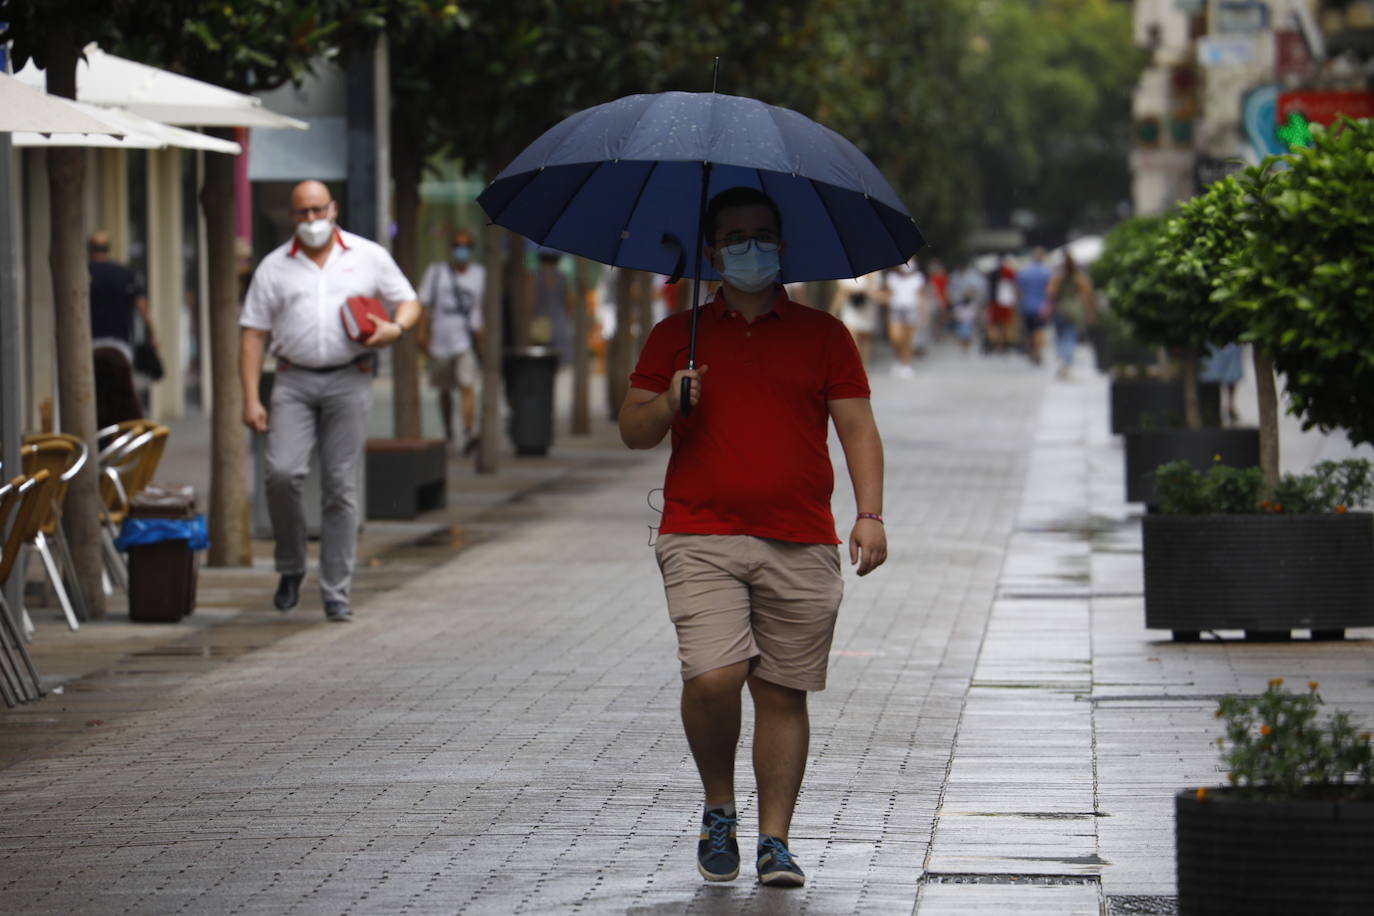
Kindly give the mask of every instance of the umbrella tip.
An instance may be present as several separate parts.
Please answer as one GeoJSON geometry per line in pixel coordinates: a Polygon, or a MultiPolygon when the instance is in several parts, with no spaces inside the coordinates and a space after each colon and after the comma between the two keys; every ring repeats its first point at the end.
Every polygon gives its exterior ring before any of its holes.
{"type": "Polygon", "coordinates": [[[720,65],[720,57],[715,55],[713,70],[712,90],[713,95],[717,92],[717,88],[720,65]]]}

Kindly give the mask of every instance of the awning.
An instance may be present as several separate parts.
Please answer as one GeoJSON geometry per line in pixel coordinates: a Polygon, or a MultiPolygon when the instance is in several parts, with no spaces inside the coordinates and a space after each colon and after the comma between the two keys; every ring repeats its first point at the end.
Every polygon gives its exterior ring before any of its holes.
{"type": "Polygon", "coordinates": [[[80,102],[69,103],[79,110],[116,127],[123,132],[122,140],[106,135],[88,135],[56,131],[46,134],[19,130],[13,133],[13,146],[18,147],[70,146],[149,149],[181,148],[239,155],[242,151],[238,143],[219,139],[136,115],[119,108],[101,107],[80,102]]]}
{"type": "MultiPolygon", "coordinates": [[[[104,106],[117,106],[135,114],[168,124],[206,126],[233,126],[307,129],[304,122],[267,110],[258,98],[103,52],[93,42],[84,49],[84,59],[77,64],[77,98],[81,101],[104,106]]],[[[44,84],[44,72],[31,61],[15,77],[31,86],[44,84]]]]}
{"type": "Polygon", "coordinates": [[[98,114],[85,111],[67,99],[49,95],[40,88],[35,89],[10,76],[0,73],[0,131],[10,132],[31,131],[37,134],[60,132],[78,135],[121,135],[123,130],[98,114]]]}

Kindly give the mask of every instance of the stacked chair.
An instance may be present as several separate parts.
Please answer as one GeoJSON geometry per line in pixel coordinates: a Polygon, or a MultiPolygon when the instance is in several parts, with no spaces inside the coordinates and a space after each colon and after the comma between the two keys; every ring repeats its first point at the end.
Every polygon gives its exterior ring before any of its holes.
{"type": "MultiPolygon", "coordinates": [[[[146,420],[131,420],[102,429],[98,434],[100,449],[98,460],[101,474],[100,488],[104,509],[102,515],[102,541],[107,578],[128,592],[128,575],[124,560],[115,545],[120,526],[128,516],[133,498],[150,483],[161,459],[170,431],[168,427],[146,420]]],[[[107,594],[112,591],[107,582],[107,594]]]]}
{"type": "Polygon", "coordinates": [[[61,523],[64,502],[69,484],[84,467],[89,457],[89,449],[79,437],[63,433],[44,433],[25,437],[21,452],[25,474],[31,475],[40,470],[47,470],[55,482],[51,487],[51,498],[30,543],[39,552],[45,573],[72,630],[79,629],[79,621],[88,619],[85,601],[79,585],[69,547],[61,523]]]}
{"type": "MultiPolygon", "coordinates": [[[[46,470],[40,470],[31,475],[21,475],[0,487],[0,585],[6,583],[16,567],[19,555],[24,544],[32,540],[51,509],[53,487],[59,482],[46,470]]],[[[9,707],[39,699],[43,694],[38,677],[14,619],[0,593],[0,696],[9,707]]]]}

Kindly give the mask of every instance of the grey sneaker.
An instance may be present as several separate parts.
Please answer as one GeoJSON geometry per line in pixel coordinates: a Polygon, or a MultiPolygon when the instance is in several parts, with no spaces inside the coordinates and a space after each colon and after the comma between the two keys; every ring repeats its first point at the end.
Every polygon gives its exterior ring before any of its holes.
{"type": "Polygon", "coordinates": [[[326,601],[324,606],[326,618],[332,622],[346,622],[351,620],[352,614],[350,607],[344,602],[340,601],[326,601]]]}
{"type": "Polygon", "coordinates": [[[760,884],[778,887],[802,887],[805,883],[805,874],[793,857],[784,841],[772,836],[762,834],[759,840],[757,865],[760,884]]]}
{"type": "Polygon", "coordinates": [[[729,816],[719,809],[711,809],[706,812],[703,818],[698,847],[698,870],[707,881],[729,881],[739,876],[740,856],[736,837],[737,817],[729,816]]]}

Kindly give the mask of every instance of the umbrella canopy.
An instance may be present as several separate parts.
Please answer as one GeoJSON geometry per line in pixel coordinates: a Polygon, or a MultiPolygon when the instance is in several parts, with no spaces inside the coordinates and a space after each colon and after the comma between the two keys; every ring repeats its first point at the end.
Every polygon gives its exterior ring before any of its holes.
{"type": "Polygon", "coordinates": [[[123,130],[102,117],[99,113],[84,111],[68,100],[48,94],[41,89],[33,88],[8,75],[0,73],[0,131],[10,132],[25,131],[40,133],[100,134],[122,136],[123,130]]]}
{"type": "Polygon", "coordinates": [[[13,135],[13,145],[20,147],[68,146],[159,149],[173,147],[239,155],[242,150],[238,143],[218,139],[201,133],[172,126],[139,116],[118,108],[106,108],[73,101],[72,106],[123,131],[122,139],[100,134],[88,135],[54,131],[46,134],[27,131],[16,131],[13,135]]]}
{"type": "MultiPolygon", "coordinates": [[[[546,246],[613,265],[661,273],[695,276],[703,179],[707,179],[706,198],[735,185],[761,189],[779,205],[786,248],[780,277],[785,282],[855,277],[908,260],[925,242],[897,194],[862,152],[839,134],[797,113],[747,98],[711,93],[671,92],[630,96],[579,112],[547,131],[515,159],[477,199],[492,221],[546,246]]],[[[701,278],[714,279],[717,273],[704,263],[701,278]]]]}
{"type": "MultiPolygon", "coordinates": [[[[91,42],[83,51],[83,58],[77,65],[77,99],[99,105],[118,106],[138,115],[168,124],[207,126],[232,126],[306,129],[307,123],[271,111],[263,106],[260,99],[162,69],[108,54],[91,42]]],[[[32,85],[41,85],[45,78],[43,70],[30,61],[15,77],[32,85]]]]}

